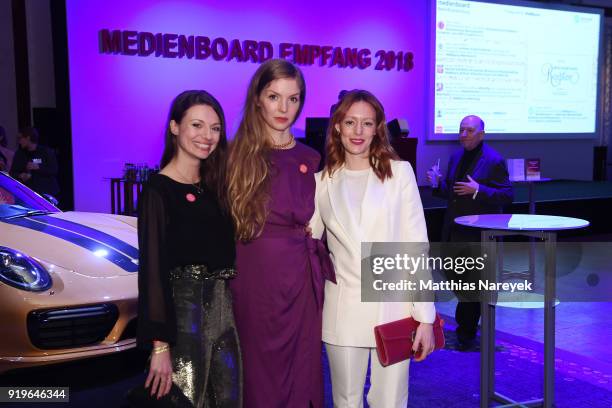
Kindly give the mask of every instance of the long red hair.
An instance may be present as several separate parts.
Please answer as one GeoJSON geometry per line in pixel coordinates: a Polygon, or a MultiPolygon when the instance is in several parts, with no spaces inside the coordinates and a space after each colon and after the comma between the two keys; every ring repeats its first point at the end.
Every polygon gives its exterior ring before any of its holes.
{"type": "Polygon", "coordinates": [[[349,109],[354,103],[362,101],[367,103],[372,106],[376,114],[376,132],[370,146],[369,162],[375,173],[380,180],[384,182],[385,178],[392,178],[391,160],[400,160],[390,143],[389,138],[389,133],[386,124],[384,109],[379,100],[371,93],[365,90],[352,90],[343,95],[335,109],[331,117],[327,131],[326,144],[326,164],[324,170],[323,175],[327,174],[331,177],[335,171],[344,165],[345,161],[345,151],[341,139],[341,135],[337,128],[345,117],[349,109]]]}

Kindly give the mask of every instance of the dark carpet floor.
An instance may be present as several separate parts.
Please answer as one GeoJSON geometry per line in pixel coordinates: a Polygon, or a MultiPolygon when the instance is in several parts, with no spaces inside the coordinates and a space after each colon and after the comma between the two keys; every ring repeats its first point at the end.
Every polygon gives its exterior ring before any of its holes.
{"type": "MultiPolygon", "coordinates": [[[[57,404],[51,403],[32,404],[20,403],[2,405],[8,407],[83,407],[92,408],[122,407],[123,397],[128,389],[144,381],[143,369],[146,357],[138,352],[130,351],[115,356],[65,364],[53,367],[25,370],[0,376],[0,386],[24,386],[29,385],[70,386],[70,403],[57,404]]],[[[423,362],[411,364],[409,407],[471,408],[479,406],[479,352],[461,352],[447,349],[436,352],[423,362]]],[[[496,360],[496,390],[509,397],[520,401],[534,399],[542,397],[543,375],[543,356],[541,344],[510,334],[498,333],[496,360]]],[[[594,361],[568,352],[558,352],[556,357],[556,402],[558,408],[569,407],[612,407],[612,371],[603,368],[594,361]]],[[[326,358],[323,353],[326,406],[331,407],[331,386],[326,358]]],[[[447,336],[452,337],[453,333],[449,331],[447,336]]],[[[369,386],[366,382],[366,393],[369,386]]]]}

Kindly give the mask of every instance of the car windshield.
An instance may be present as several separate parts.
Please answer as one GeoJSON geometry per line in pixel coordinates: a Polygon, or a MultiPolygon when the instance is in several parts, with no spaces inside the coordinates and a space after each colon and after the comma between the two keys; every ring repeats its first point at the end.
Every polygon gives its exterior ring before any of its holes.
{"type": "Polygon", "coordinates": [[[27,187],[7,175],[6,173],[0,172],[0,219],[40,213],[58,212],[61,211],[48,201],[27,187]]]}

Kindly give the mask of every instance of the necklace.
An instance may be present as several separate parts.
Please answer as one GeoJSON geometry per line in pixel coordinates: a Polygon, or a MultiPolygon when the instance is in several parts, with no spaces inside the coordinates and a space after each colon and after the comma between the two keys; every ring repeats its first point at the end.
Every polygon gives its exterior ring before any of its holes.
{"type": "Polygon", "coordinates": [[[185,181],[189,184],[190,184],[195,188],[197,195],[201,195],[203,191],[203,188],[201,183],[201,179],[196,182],[192,182],[179,171],[178,166],[175,166],[178,175],[185,181]]]}
{"type": "Polygon", "coordinates": [[[295,140],[292,134],[291,137],[289,141],[285,143],[281,144],[278,144],[272,143],[272,149],[279,150],[285,150],[292,147],[295,143],[295,140]]]}
{"type": "Polygon", "coordinates": [[[203,190],[202,183],[201,185],[201,180],[196,183],[191,183],[195,189],[197,194],[200,195],[202,194],[203,190]]]}

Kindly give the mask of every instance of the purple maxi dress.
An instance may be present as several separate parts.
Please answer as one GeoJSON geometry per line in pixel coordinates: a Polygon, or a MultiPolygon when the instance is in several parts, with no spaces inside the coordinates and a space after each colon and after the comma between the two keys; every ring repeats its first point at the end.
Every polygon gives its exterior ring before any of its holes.
{"type": "Polygon", "coordinates": [[[260,237],[248,243],[238,243],[236,260],[238,275],[231,283],[234,302],[234,311],[243,355],[244,407],[286,408],[319,407],[323,406],[323,387],[321,361],[322,303],[324,279],[334,280],[332,267],[328,255],[320,241],[308,237],[304,230],[314,211],[315,175],[320,159],[319,153],[298,142],[295,147],[287,150],[274,150],[270,153],[271,171],[267,221],[260,237]]]}

